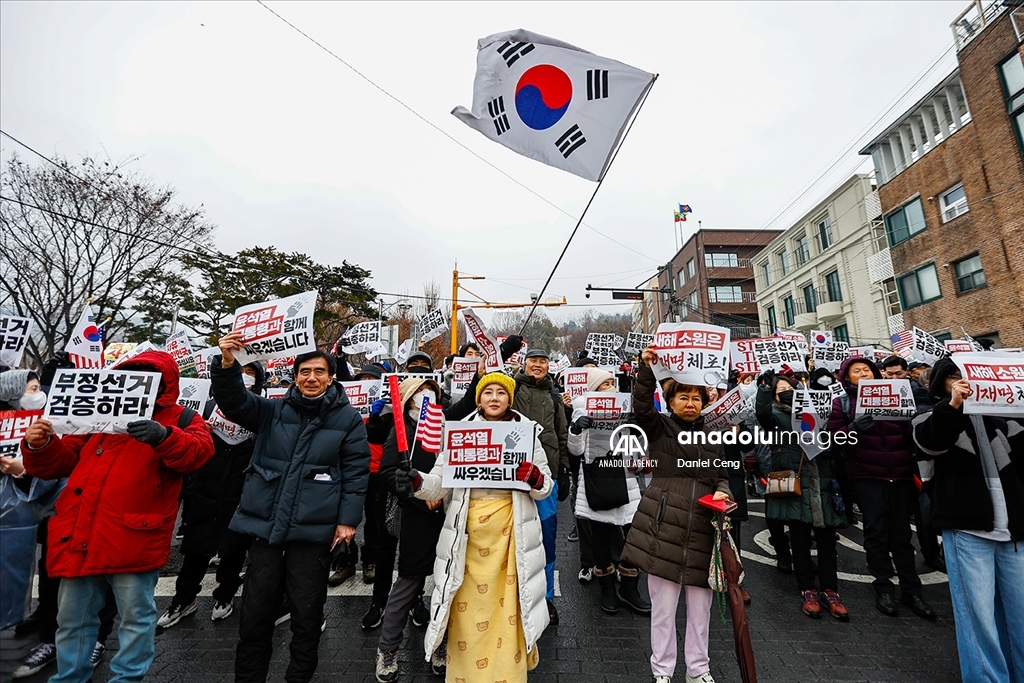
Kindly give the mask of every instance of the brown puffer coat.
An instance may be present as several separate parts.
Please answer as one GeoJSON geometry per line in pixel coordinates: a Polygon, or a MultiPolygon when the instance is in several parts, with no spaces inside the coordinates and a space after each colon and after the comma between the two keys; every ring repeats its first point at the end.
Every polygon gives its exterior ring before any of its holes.
{"type": "Polygon", "coordinates": [[[723,445],[680,445],[677,436],[681,431],[704,431],[702,418],[694,423],[687,423],[675,415],[658,413],[654,407],[655,376],[649,367],[641,364],[633,391],[633,405],[637,421],[648,437],[650,457],[657,461],[653,479],[641,499],[621,559],[655,576],[681,584],[707,588],[713,543],[712,512],[696,503],[700,497],[719,491],[729,494],[728,469],[715,466],[726,458],[723,445]],[[690,461],[707,461],[707,466],[676,466],[679,459],[690,461]]]}

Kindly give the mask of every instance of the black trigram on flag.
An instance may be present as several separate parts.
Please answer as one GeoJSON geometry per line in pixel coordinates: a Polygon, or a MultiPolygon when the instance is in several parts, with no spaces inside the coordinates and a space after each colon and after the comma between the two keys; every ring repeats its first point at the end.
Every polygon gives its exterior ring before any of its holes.
{"type": "Polygon", "coordinates": [[[503,101],[503,96],[488,101],[488,110],[493,120],[497,135],[499,136],[508,131],[510,127],[503,101]]]}
{"type": "Polygon", "coordinates": [[[587,70],[587,99],[592,100],[606,98],[608,97],[608,70],[587,70]]]}
{"type": "Polygon", "coordinates": [[[505,61],[507,66],[510,67],[521,57],[534,50],[535,46],[529,43],[505,41],[501,46],[496,49],[505,61]]]}
{"type": "Polygon", "coordinates": [[[577,124],[574,124],[555,141],[555,145],[566,159],[578,148],[587,142],[577,124]]]}

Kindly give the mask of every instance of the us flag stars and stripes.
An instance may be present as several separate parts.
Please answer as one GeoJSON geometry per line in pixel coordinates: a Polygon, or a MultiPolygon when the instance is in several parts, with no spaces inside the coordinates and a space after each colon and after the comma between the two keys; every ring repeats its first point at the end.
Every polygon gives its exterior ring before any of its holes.
{"type": "Polygon", "coordinates": [[[430,453],[438,453],[441,449],[442,430],[444,419],[442,406],[432,402],[427,396],[423,403],[417,425],[416,439],[420,441],[423,450],[430,453]]]}
{"type": "Polygon", "coordinates": [[[905,349],[913,346],[914,342],[914,333],[910,330],[905,330],[891,336],[891,340],[894,352],[898,354],[905,349]]]}

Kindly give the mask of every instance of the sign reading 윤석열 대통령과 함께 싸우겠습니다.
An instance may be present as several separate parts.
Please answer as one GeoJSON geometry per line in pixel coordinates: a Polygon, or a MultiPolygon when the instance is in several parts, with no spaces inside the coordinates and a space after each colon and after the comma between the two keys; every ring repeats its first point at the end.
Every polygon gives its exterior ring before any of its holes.
{"type": "Polygon", "coordinates": [[[241,307],[236,310],[234,315],[233,330],[242,334],[243,349],[233,352],[235,358],[242,366],[256,360],[265,360],[302,354],[316,349],[313,330],[313,316],[315,311],[318,293],[314,290],[283,298],[241,307]]]}
{"type": "Polygon", "coordinates": [[[516,479],[516,471],[519,465],[532,460],[537,424],[524,419],[518,422],[450,421],[445,423],[441,457],[443,457],[442,486],[446,488],[489,488],[529,490],[529,485],[516,479]]]}

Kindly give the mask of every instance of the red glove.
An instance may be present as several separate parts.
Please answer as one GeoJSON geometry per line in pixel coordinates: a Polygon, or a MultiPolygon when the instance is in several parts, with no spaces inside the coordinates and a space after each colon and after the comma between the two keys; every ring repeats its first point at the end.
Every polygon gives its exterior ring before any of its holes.
{"type": "Polygon", "coordinates": [[[516,473],[516,479],[529,484],[532,489],[540,489],[543,485],[544,481],[544,477],[540,469],[531,462],[523,462],[518,467],[516,473]]]}

